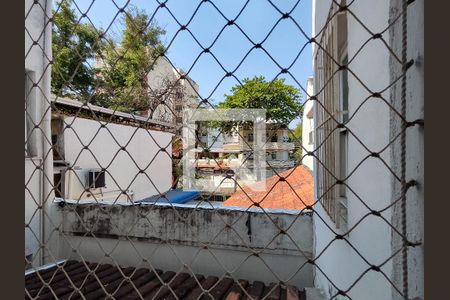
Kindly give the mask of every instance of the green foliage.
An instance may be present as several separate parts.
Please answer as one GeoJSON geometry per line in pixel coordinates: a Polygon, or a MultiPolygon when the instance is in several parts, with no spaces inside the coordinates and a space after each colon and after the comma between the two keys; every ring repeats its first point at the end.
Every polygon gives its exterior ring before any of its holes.
{"type": "Polygon", "coordinates": [[[303,151],[301,147],[302,145],[302,124],[300,121],[293,130],[288,133],[289,142],[291,142],[295,144],[294,156],[295,156],[296,163],[300,163],[302,159],[302,154],[303,151]]]}
{"type": "Polygon", "coordinates": [[[124,18],[124,24],[125,28],[123,32],[122,39],[118,47],[112,42],[105,49],[103,57],[103,66],[101,72],[101,84],[102,88],[98,98],[105,105],[105,98],[107,102],[106,105],[115,109],[128,112],[148,110],[150,99],[147,82],[147,75],[157,57],[164,53],[165,49],[160,40],[160,36],[166,32],[156,25],[149,23],[149,17],[143,10],[139,10],[134,7],[128,10],[124,18]]]}
{"type": "Polygon", "coordinates": [[[281,124],[289,124],[295,118],[301,115],[302,107],[300,104],[300,94],[299,90],[292,86],[284,83],[284,79],[276,79],[271,82],[266,81],[263,76],[256,76],[252,79],[246,78],[243,81],[243,85],[237,85],[232,88],[232,95],[225,95],[225,101],[219,104],[218,107],[232,109],[236,108],[243,109],[266,109],[266,119],[281,124]]]}
{"type": "Polygon", "coordinates": [[[68,0],[56,5],[59,9],[53,12],[52,51],[53,53],[52,78],[51,87],[52,93],[64,96],[78,95],[82,97],[89,97],[94,91],[94,70],[85,63],[93,58],[100,52],[104,45],[99,38],[100,33],[90,24],[81,23],[71,7],[71,0],[68,0]]]}
{"type": "Polygon", "coordinates": [[[92,25],[81,22],[75,12],[71,7],[71,0],[56,4],[62,6],[54,12],[53,35],[53,46],[54,62],[52,68],[52,92],[64,96],[78,96],[84,100],[91,99],[93,104],[99,105],[127,112],[143,111],[149,108],[150,99],[146,78],[156,58],[165,51],[160,39],[161,35],[165,34],[164,30],[150,22],[149,16],[142,10],[132,7],[127,10],[122,18],[124,29],[119,43],[101,38],[103,34],[102,30],[97,31],[92,25]],[[94,58],[101,64],[96,68],[92,67],[94,58]],[[64,83],[73,77],[69,84],[64,83]]]}
{"type": "Polygon", "coordinates": [[[293,130],[288,132],[289,141],[292,142],[297,143],[301,143],[302,135],[302,124],[300,121],[293,130]]]}

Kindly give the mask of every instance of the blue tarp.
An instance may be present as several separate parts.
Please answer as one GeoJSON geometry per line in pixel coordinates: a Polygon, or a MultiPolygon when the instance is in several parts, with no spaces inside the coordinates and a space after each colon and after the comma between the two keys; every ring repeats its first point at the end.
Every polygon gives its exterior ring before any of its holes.
{"type": "Polygon", "coordinates": [[[158,195],[147,198],[138,202],[149,203],[169,203],[167,202],[174,203],[179,203],[181,204],[186,203],[197,198],[200,194],[198,191],[184,191],[180,189],[169,190],[165,195],[158,195]]]}

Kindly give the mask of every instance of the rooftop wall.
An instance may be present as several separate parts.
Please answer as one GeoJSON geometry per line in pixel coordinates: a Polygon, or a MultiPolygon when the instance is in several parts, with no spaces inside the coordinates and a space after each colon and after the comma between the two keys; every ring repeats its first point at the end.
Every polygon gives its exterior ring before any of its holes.
{"type": "Polygon", "coordinates": [[[113,259],[119,263],[129,265],[150,264],[154,267],[166,270],[180,271],[186,264],[195,272],[211,275],[222,276],[227,271],[237,278],[245,278],[249,280],[260,280],[267,283],[282,280],[300,287],[312,286],[312,268],[306,261],[312,256],[312,216],[306,213],[298,216],[290,212],[265,213],[228,209],[196,209],[178,204],[175,208],[170,205],[118,205],[114,206],[89,204],[77,205],[68,203],[62,208],[63,228],[67,241],[61,249],[61,257],[79,257],[70,250],[69,243],[76,246],[80,242],[79,253],[87,260],[97,261],[113,259]],[[254,256],[250,248],[260,252],[258,256],[254,256]],[[112,251],[109,258],[104,257],[107,251],[112,251]],[[286,230],[287,234],[279,234],[281,229],[286,230]],[[145,257],[149,262],[142,262],[145,257]],[[89,237],[90,233],[96,238],[89,237]]]}

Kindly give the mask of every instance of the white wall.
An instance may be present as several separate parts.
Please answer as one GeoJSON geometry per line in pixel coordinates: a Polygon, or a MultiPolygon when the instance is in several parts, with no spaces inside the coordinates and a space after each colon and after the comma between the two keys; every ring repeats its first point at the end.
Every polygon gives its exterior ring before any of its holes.
{"type": "MultiPolygon", "coordinates": [[[[335,294],[336,290],[332,285],[331,281],[340,289],[347,290],[369,266],[346,242],[338,240],[332,243],[316,262],[323,272],[316,268],[315,285],[325,291],[328,296],[335,294]]],[[[364,202],[373,209],[378,210],[389,205],[391,201],[391,174],[379,159],[371,158],[360,165],[347,182],[364,202]]],[[[367,102],[347,125],[362,142],[371,150],[378,151],[388,144],[390,131],[390,112],[387,105],[376,99],[367,102]]],[[[356,227],[347,237],[348,241],[359,251],[362,256],[373,264],[380,264],[391,256],[391,229],[381,218],[370,216],[356,226],[356,227]]],[[[380,91],[389,85],[389,53],[386,47],[377,39],[366,45],[350,65],[350,69],[373,91],[380,91]]],[[[387,27],[389,14],[389,1],[354,1],[351,6],[352,11],[372,32],[380,32],[387,27]]],[[[392,286],[381,273],[370,271],[348,292],[352,299],[392,299],[392,286]]],[[[315,247],[315,256],[321,254],[335,236],[332,230],[339,231],[319,203],[315,208],[317,212],[314,217],[315,247]]],[[[348,55],[350,60],[366,40],[371,37],[350,13],[348,19],[348,55]]],[[[349,74],[349,115],[351,115],[369,94],[355,78],[349,74]]],[[[353,193],[348,192],[348,228],[352,228],[369,211],[353,193]]],[[[348,148],[348,170],[353,171],[368,153],[350,134],[348,148]]],[[[319,32],[325,22],[332,1],[315,1],[315,32],[319,32]]],[[[389,277],[392,271],[392,261],[381,268],[389,277]]],[[[385,151],[381,156],[389,165],[390,162],[389,151],[385,151]]],[[[388,221],[391,217],[389,210],[382,214],[388,221]]],[[[389,41],[389,32],[384,32],[383,37],[389,41]]],[[[382,95],[389,99],[389,90],[382,95]]]]}
{"type": "MultiPolygon", "coordinates": [[[[302,156],[304,156],[302,160],[302,164],[306,166],[311,170],[313,170],[313,156],[306,156],[307,152],[314,150],[313,138],[311,141],[310,138],[310,134],[314,128],[314,119],[312,114],[313,112],[314,101],[308,100],[305,104],[303,109],[302,124],[302,156]],[[310,115],[310,117],[307,116],[310,115]]],[[[307,90],[307,97],[313,96],[314,91],[313,88],[313,77],[309,77],[307,81],[306,92],[307,90]]]]}
{"type": "MultiPolygon", "coordinates": [[[[41,234],[41,211],[37,209],[41,202],[41,190],[42,182],[41,173],[39,172],[34,173],[36,166],[41,163],[41,159],[35,158],[25,158],[25,181],[26,185],[25,192],[25,223],[28,224],[28,228],[25,228],[25,256],[31,255],[35,257],[38,253],[39,247],[39,241],[41,234]]],[[[36,263],[40,262],[36,259],[36,263]]]]}
{"type": "MultiPolygon", "coordinates": [[[[66,186],[67,198],[72,199],[87,198],[86,194],[82,195],[88,170],[105,167],[107,169],[106,180],[106,188],[102,189],[106,200],[116,200],[120,190],[129,190],[133,192],[135,201],[164,192],[170,189],[172,178],[172,168],[171,161],[172,147],[171,143],[172,133],[144,129],[136,127],[111,123],[107,123],[105,128],[101,128],[101,124],[97,121],[78,117],[64,117],[64,127],[71,123],[71,128],[64,131],[64,143],[65,159],[73,165],[74,171],[68,171],[66,175],[67,184],[71,186],[66,186]],[[89,145],[89,150],[83,150],[83,145],[89,145]],[[139,174],[139,169],[145,169],[145,174],[139,174]],[[127,152],[119,150],[125,145],[127,152]],[[166,152],[158,151],[162,148],[166,148],[166,152]],[[80,177],[75,176],[75,172],[80,177]]],[[[128,197],[122,196],[118,201],[126,201],[128,197]]],[[[101,194],[97,194],[95,198],[100,198],[101,194]]],[[[93,190],[98,193],[101,190],[93,190]]]]}
{"type": "Polygon", "coordinates": [[[223,276],[229,270],[235,278],[244,278],[250,281],[259,280],[269,283],[283,280],[300,287],[309,287],[313,286],[312,265],[305,263],[312,256],[312,215],[284,212],[274,213],[270,211],[261,214],[260,209],[239,210],[235,209],[192,209],[196,206],[180,205],[164,205],[120,206],[76,205],[68,203],[62,210],[64,217],[64,232],[68,241],[62,249],[62,257],[79,259],[79,255],[90,261],[110,261],[103,252],[113,250],[111,256],[117,263],[132,266],[150,266],[141,259],[146,258],[153,267],[165,270],[180,271],[186,263],[195,273],[208,275],[223,276]],[[85,236],[86,226],[96,235],[97,239],[85,236]],[[78,246],[81,241],[78,254],[71,251],[70,244],[78,246]],[[290,236],[279,234],[280,228],[286,229],[290,236]],[[260,258],[252,255],[252,249],[260,253],[260,258]],[[225,228],[226,223],[231,224],[232,228],[225,228]],[[205,244],[209,249],[202,249],[205,244]]]}
{"type": "Polygon", "coordinates": [[[29,96],[25,99],[27,114],[26,120],[28,133],[26,138],[29,158],[25,158],[25,182],[26,186],[25,193],[25,224],[30,223],[30,228],[25,228],[25,251],[35,256],[33,265],[37,266],[43,263],[45,252],[37,250],[37,241],[45,238],[41,235],[49,232],[48,223],[41,219],[42,210],[46,210],[52,198],[51,187],[52,176],[43,181],[44,173],[49,171],[52,164],[52,155],[47,155],[50,145],[45,141],[50,140],[50,111],[48,111],[50,90],[50,70],[47,66],[51,57],[51,24],[46,25],[45,11],[47,7],[47,14],[50,14],[51,1],[41,0],[36,4],[31,0],[25,0],[25,26],[28,32],[24,32],[25,36],[25,73],[26,89],[25,93],[29,96]],[[39,124],[39,129],[32,130],[35,124],[39,124]],[[37,209],[38,205],[42,206],[42,209],[37,209]],[[33,82],[38,85],[33,87],[33,82]],[[42,168],[37,169],[36,165],[42,168]]]}
{"type": "MultiPolygon", "coordinates": [[[[413,242],[422,242],[420,246],[408,248],[408,274],[409,298],[414,299],[424,299],[424,173],[424,128],[416,125],[407,129],[406,134],[406,180],[414,179],[418,184],[409,189],[406,197],[407,233],[408,239],[413,242]]],[[[418,0],[408,6],[408,17],[407,22],[408,40],[407,59],[413,59],[414,63],[407,72],[406,115],[408,120],[424,119],[424,0],[418,0]]],[[[402,255],[397,255],[393,260],[394,271],[393,276],[393,282],[399,286],[403,286],[402,269],[402,255]]],[[[399,54],[403,42],[398,37],[402,36],[402,24],[398,23],[391,29],[391,36],[397,37],[393,42],[399,54]]],[[[400,173],[400,162],[398,158],[401,152],[401,145],[399,140],[392,145],[391,155],[395,157],[393,169],[400,173]]],[[[391,90],[391,95],[396,109],[401,110],[401,85],[397,84],[391,90]]],[[[401,228],[402,214],[401,202],[393,208],[392,222],[397,228],[401,228]]],[[[402,5],[402,0],[392,0],[391,18],[395,17],[402,5]]],[[[391,63],[391,78],[398,78],[402,71],[400,65],[391,63]]],[[[393,128],[392,138],[402,125],[399,119],[393,116],[391,124],[393,128]]],[[[401,184],[394,181],[394,188],[392,195],[392,199],[398,199],[401,194],[401,184]]],[[[394,235],[392,244],[394,249],[399,249],[403,242],[399,235],[394,235]]],[[[394,299],[400,299],[397,293],[393,293],[394,299]]]]}

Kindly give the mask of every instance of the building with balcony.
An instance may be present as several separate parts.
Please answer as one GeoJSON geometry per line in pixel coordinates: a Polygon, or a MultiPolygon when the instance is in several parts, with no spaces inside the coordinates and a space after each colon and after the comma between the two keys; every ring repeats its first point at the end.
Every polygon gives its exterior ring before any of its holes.
{"type": "MultiPolygon", "coordinates": [[[[208,155],[215,158],[232,157],[232,161],[250,168],[254,168],[252,153],[253,153],[254,133],[252,129],[248,129],[240,128],[230,133],[221,133],[219,129],[213,128],[208,128],[200,130],[199,139],[202,143],[202,149],[208,149],[208,155]]],[[[266,162],[267,164],[266,177],[270,177],[276,172],[282,172],[295,166],[295,160],[293,156],[293,152],[295,147],[294,143],[290,142],[288,136],[289,129],[286,126],[277,124],[267,123],[264,145],[266,153],[266,162]]],[[[198,158],[205,158],[205,153],[199,150],[198,158]]]]}
{"type": "MultiPolygon", "coordinates": [[[[196,166],[199,174],[205,182],[205,186],[209,183],[211,191],[215,187],[217,192],[227,196],[231,195],[236,191],[237,185],[244,185],[243,179],[236,175],[233,171],[239,168],[248,168],[251,172],[255,167],[253,153],[254,142],[253,137],[254,133],[253,130],[240,128],[229,133],[223,133],[217,128],[203,128],[199,125],[198,136],[198,145],[196,157],[197,157],[196,166]],[[225,178],[230,176],[231,174],[233,178],[225,178]]],[[[268,123],[264,141],[266,166],[264,179],[292,168],[295,166],[295,158],[293,157],[294,147],[294,143],[290,142],[288,138],[288,130],[286,126],[268,123]]]]}

